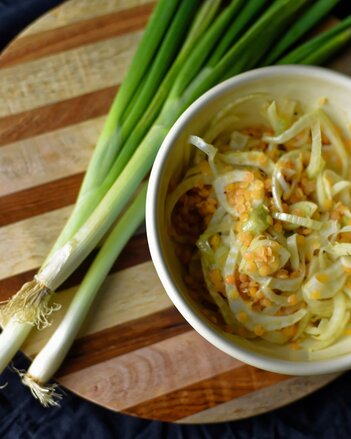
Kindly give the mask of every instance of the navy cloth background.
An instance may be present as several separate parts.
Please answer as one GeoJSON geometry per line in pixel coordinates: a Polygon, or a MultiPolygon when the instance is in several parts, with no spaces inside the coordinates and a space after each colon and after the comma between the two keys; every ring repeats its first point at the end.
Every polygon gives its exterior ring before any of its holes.
{"type": "MultiPolygon", "coordinates": [[[[212,438],[259,439],[273,438],[296,439],[304,438],[335,439],[351,438],[351,372],[347,373],[319,391],[295,403],[270,413],[242,421],[209,425],[187,426],[142,420],[110,411],[81,399],[67,391],[59,408],[44,409],[33,399],[28,391],[20,383],[17,375],[8,369],[1,377],[0,384],[7,382],[7,387],[0,391],[0,439],[40,439],[44,438],[101,439],[115,438],[128,439],[150,439],[167,438],[172,439],[199,438],[208,439],[212,438]]],[[[0,0],[0,48],[4,47],[18,32],[40,15],[52,7],[62,3],[62,0],[0,0]]],[[[19,369],[28,369],[28,360],[18,353],[14,361],[15,366],[19,369]]],[[[350,12],[350,0],[345,0],[338,8],[338,13],[343,16],[350,12]]]]}

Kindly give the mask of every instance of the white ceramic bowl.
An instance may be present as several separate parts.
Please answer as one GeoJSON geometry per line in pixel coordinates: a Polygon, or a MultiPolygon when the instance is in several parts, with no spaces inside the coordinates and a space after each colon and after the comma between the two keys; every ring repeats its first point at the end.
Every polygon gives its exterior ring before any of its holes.
{"type": "Polygon", "coordinates": [[[171,300],[185,318],[199,334],[215,346],[230,355],[244,362],[260,368],[279,373],[295,375],[311,375],[335,372],[351,368],[351,338],[329,348],[323,359],[310,359],[305,351],[297,351],[264,342],[249,342],[239,337],[226,334],[202,316],[188,294],[182,278],[182,266],[175,255],[171,239],[167,233],[164,220],[165,200],[171,178],[177,178],[186,165],[190,147],[187,141],[190,134],[201,135],[204,127],[219,110],[238,97],[257,92],[267,92],[271,95],[279,97],[283,96],[298,100],[308,108],[315,105],[322,98],[327,97],[327,103],[324,108],[338,124],[344,128],[344,135],[350,139],[351,134],[348,130],[351,122],[351,78],[339,74],[326,69],[303,66],[275,66],[255,70],[239,75],[218,85],[203,95],[184,112],[172,128],[163,143],[155,161],[150,178],[147,198],[146,219],[148,241],[154,265],[165,289],[171,300]],[[341,347],[346,354],[341,355],[336,352],[341,347]]]}

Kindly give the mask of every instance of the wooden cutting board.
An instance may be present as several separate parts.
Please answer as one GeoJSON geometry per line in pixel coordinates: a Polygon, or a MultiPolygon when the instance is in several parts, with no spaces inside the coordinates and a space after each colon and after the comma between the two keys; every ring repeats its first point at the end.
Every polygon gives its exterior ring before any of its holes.
{"type": "MultiPolygon", "coordinates": [[[[18,37],[0,58],[0,300],[5,300],[36,272],[71,211],[82,177],[110,104],[136,47],[153,6],[149,0],[71,0],[38,21],[18,37]]],[[[161,285],[151,262],[144,230],[140,230],[129,243],[104,284],[78,339],[57,376],[58,382],[79,395],[111,409],[145,418],[188,423],[216,422],[243,418],[268,411],[303,397],[334,379],[336,374],[319,377],[290,377],[267,372],[245,365],[221,352],[208,343],[191,328],[172,305],[161,285]]],[[[22,350],[33,358],[51,334],[70,301],[85,269],[67,281],[57,300],[64,305],[49,330],[34,332],[22,350]]],[[[334,63],[334,67],[350,74],[351,58],[350,52],[334,63]]]]}

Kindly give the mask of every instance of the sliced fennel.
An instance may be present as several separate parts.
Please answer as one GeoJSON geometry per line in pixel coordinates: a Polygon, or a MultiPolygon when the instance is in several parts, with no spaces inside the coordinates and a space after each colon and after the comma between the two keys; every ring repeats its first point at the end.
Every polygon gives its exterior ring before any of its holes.
{"type": "MultiPolygon", "coordinates": [[[[212,218],[197,242],[207,289],[231,331],[248,338],[261,338],[272,343],[282,344],[292,342],[313,352],[330,346],[341,334],[348,321],[351,307],[351,183],[344,173],[349,160],[338,130],[322,109],[318,108],[305,114],[300,112],[298,102],[287,99],[270,100],[269,96],[251,95],[246,99],[242,97],[237,100],[254,106],[255,99],[261,115],[263,110],[269,126],[240,127],[240,106],[234,101],[213,120],[205,133],[206,142],[200,136],[191,136],[189,142],[207,156],[212,175],[207,175],[206,186],[217,202],[212,218]],[[330,168],[326,155],[331,149],[336,155],[346,162],[338,168],[330,168]],[[325,135],[331,143],[325,148],[325,135]],[[261,105],[264,99],[270,102],[266,105],[261,105]]],[[[181,192],[186,197],[196,196],[195,180],[202,173],[194,166],[190,176],[183,180],[169,197],[173,207],[181,192]],[[184,188],[192,183],[192,192],[184,192],[184,188]]]]}

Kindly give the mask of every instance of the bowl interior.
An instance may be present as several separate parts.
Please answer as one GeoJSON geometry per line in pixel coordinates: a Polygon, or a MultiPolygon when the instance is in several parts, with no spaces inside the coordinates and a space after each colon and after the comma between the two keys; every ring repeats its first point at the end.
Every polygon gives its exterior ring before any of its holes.
{"type": "MultiPolygon", "coordinates": [[[[287,346],[281,346],[258,340],[248,341],[242,338],[225,333],[202,316],[194,302],[190,298],[183,280],[183,272],[167,230],[165,218],[165,208],[169,185],[177,182],[181,179],[190,159],[194,147],[190,146],[187,141],[190,134],[201,136],[205,128],[217,113],[233,101],[252,94],[262,94],[262,100],[267,100],[267,95],[278,100],[285,98],[299,101],[306,111],[317,107],[321,99],[327,98],[323,108],[329,115],[343,130],[344,137],[350,140],[351,106],[351,79],[324,69],[305,67],[283,66],[256,70],[226,81],[208,92],[199,99],[185,112],[174,126],[165,140],[157,157],[150,179],[147,216],[149,220],[148,233],[153,260],[162,282],[171,299],[190,324],[206,338],[222,350],[239,359],[262,368],[284,373],[301,374],[330,372],[347,368],[351,365],[351,340],[346,337],[329,348],[319,352],[309,353],[303,350],[293,350],[287,346]]],[[[240,119],[243,125],[259,121],[260,115],[244,100],[239,106],[240,119]]]]}

